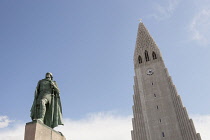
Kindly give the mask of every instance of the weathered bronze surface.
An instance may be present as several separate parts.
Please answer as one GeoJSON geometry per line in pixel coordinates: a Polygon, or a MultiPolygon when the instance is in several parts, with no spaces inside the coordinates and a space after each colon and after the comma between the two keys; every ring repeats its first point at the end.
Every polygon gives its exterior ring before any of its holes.
{"type": "Polygon", "coordinates": [[[50,72],[46,73],[45,79],[40,80],[37,85],[35,92],[34,100],[33,104],[31,108],[31,119],[33,120],[37,120],[52,128],[53,128],[59,125],[63,125],[62,118],[62,108],[60,98],[60,92],[58,87],[56,81],[53,81],[53,77],[52,73],[48,73],[50,72]]]}

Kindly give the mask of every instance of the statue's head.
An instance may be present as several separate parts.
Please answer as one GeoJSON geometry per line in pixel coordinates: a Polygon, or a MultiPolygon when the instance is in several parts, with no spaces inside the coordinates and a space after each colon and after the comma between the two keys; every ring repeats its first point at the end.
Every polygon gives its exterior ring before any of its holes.
{"type": "Polygon", "coordinates": [[[48,72],[47,72],[45,76],[46,79],[50,79],[53,80],[53,76],[52,73],[48,72]]]}

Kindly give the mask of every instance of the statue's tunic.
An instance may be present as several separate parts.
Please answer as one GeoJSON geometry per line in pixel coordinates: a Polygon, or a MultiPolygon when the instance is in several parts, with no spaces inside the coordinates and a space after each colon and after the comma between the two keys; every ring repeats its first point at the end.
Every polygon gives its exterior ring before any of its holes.
{"type": "Polygon", "coordinates": [[[44,79],[42,80],[40,80],[38,84],[38,90],[39,88],[38,95],[39,93],[38,97],[38,101],[37,99],[38,105],[40,103],[42,99],[47,99],[50,104],[51,102],[51,98],[53,90],[51,86],[51,81],[44,79]]]}
{"type": "Polygon", "coordinates": [[[59,125],[63,125],[62,120],[62,109],[60,99],[59,93],[60,94],[59,90],[55,81],[52,81],[47,79],[43,79],[38,82],[37,87],[35,91],[35,96],[33,104],[31,110],[31,116],[32,120],[34,120],[39,119],[42,114],[42,112],[41,114],[43,107],[43,103],[41,102],[45,101],[46,104],[44,112],[44,121],[43,119],[44,124],[45,124],[50,127],[53,128],[59,125]],[[57,86],[53,88],[52,84],[51,84],[52,82],[57,86]]]}

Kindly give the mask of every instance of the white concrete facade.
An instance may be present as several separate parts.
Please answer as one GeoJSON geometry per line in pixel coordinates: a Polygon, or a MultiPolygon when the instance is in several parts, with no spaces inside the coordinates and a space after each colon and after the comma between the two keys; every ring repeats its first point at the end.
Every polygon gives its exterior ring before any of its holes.
{"type": "Polygon", "coordinates": [[[134,67],[135,71],[134,82],[134,92],[133,101],[134,99],[133,113],[134,117],[132,121],[133,123],[132,140],[201,140],[200,134],[196,132],[193,122],[189,118],[185,107],[183,107],[181,99],[176,90],[166,68],[160,52],[156,44],[146,28],[143,23],[140,23],[138,30],[135,50],[134,55],[134,67]]]}

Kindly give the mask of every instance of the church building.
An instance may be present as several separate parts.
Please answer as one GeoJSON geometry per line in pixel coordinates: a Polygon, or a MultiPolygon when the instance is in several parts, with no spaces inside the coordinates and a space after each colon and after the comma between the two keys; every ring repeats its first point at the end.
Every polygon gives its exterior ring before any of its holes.
{"type": "Polygon", "coordinates": [[[133,117],[132,121],[133,125],[133,129],[131,133],[132,137],[132,140],[201,140],[200,134],[196,132],[192,119],[189,119],[189,117],[185,107],[183,107],[181,99],[177,92],[175,85],[174,85],[162,58],[160,51],[158,47],[146,28],[141,21],[139,24],[134,55],[134,68],[135,72],[134,81],[134,94],[133,98],[134,102],[133,109],[133,117]]]}

